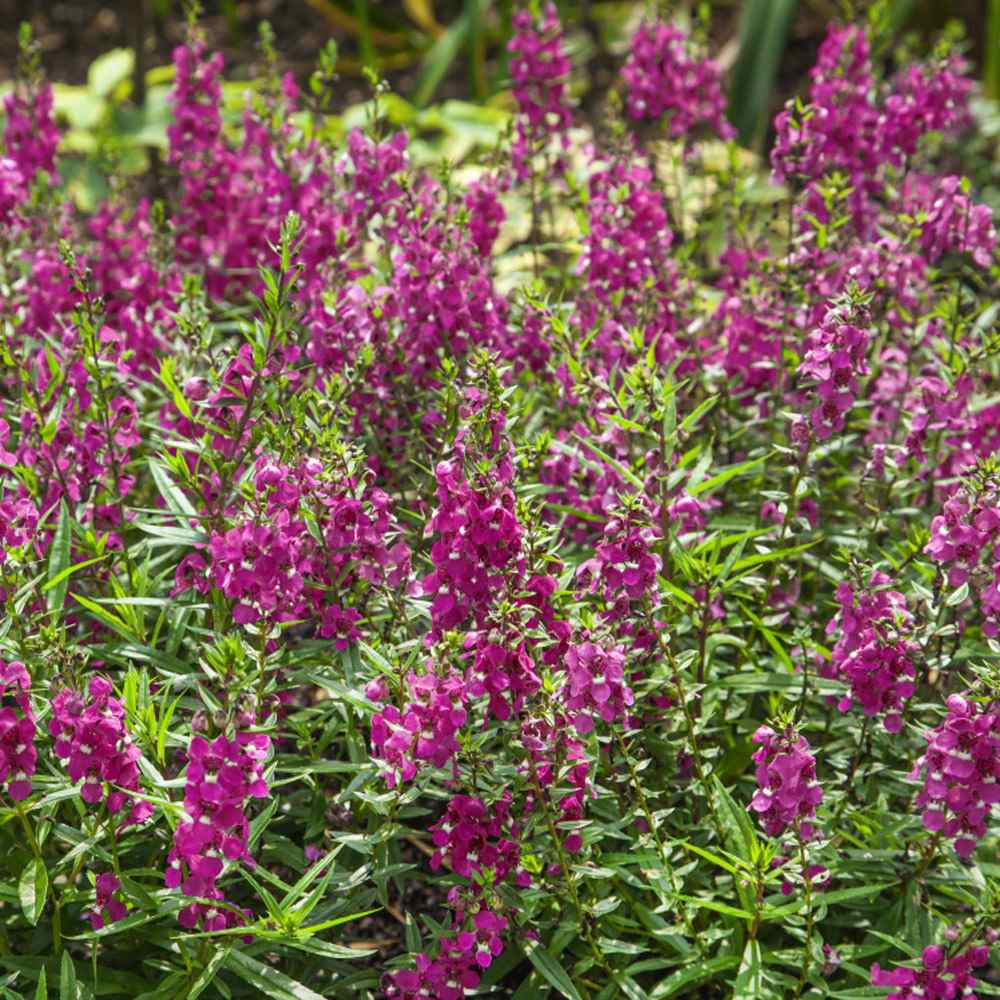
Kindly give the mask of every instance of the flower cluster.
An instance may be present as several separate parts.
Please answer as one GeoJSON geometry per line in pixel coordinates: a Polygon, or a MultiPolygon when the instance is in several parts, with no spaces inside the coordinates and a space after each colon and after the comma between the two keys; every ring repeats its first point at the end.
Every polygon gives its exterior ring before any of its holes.
{"type": "Polygon", "coordinates": [[[53,90],[51,84],[43,83],[26,88],[17,87],[4,98],[5,129],[4,142],[7,156],[12,162],[24,182],[30,184],[40,172],[54,180],[56,172],[56,151],[61,136],[53,118],[53,90]]]}
{"type": "Polygon", "coordinates": [[[467,991],[476,989],[480,982],[480,975],[470,966],[466,952],[455,943],[444,940],[437,956],[433,958],[422,952],[414,955],[414,968],[385,973],[381,985],[386,1000],[426,1000],[431,997],[440,1000],[463,1000],[467,991]]]}
{"type": "MultiPolygon", "coordinates": [[[[552,787],[558,781],[562,784],[571,786],[571,790],[555,803],[562,821],[580,823],[584,818],[584,804],[587,797],[590,766],[584,745],[576,736],[570,719],[559,715],[552,724],[546,719],[531,718],[523,720],[521,728],[521,743],[529,758],[521,770],[544,790],[552,787]]],[[[583,841],[581,833],[575,828],[563,837],[563,848],[573,855],[582,849],[583,841]]],[[[535,800],[529,799],[530,807],[534,808],[535,800]]]]}
{"type": "Polygon", "coordinates": [[[870,334],[868,330],[844,321],[840,311],[834,308],[829,311],[819,328],[812,333],[807,342],[805,354],[799,368],[799,374],[815,382],[813,391],[820,398],[809,414],[814,435],[822,440],[844,429],[846,414],[854,404],[859,390],[858,378],[868,372],[866,357],[870,334]]]}
{"type": "Polygon", "coordinates": [[[628,159],[620,157],[597,169],[590,178],[588,207],[589,225],[576,271],[586,279],[583,294],[578,300],[575,322],[583,334],[598,329],[594,344],[608,369],[628,356],[629,328],[641,322],[646,346],[655,346],[657,361],[671,361],[676,354],[673,336],[678,323],[671,297],[675,284],[675,265],[669,254],[675,237],[669,226],[663,196],[649,167],[635,151],[628,159]]]}
{"type": "Polygon", "coordinates": [[[262,618],[278,623],[311,617],[318,611],[320,636],[336,640],[339,649],[358,637],[357,624],[362,615],[350,602],[363,603],[365,594],[373,587],[405,588],[410,573],[410,555],[405,543],[393,540],[396,530],[388,495],[378,489],[361,487],[351,479],[331,482],[325,477],[323,464],[311,458],[295,469],[284,466],[263,455],[257,462],[254,480],[256,493],[254,505],[231,529],[212,533],[204,554],[197,552],[186,557],[177,568],[175,594],[190,588],[206,594],[214,586],[233,602],[233,620],[239,624],[253,623],[262,618]]]}
{"type": "Polygon", "coordinates": [[[578,582],[591,594],[599,595],[602,605],[602,617],[610,624],[617,624],[622,636],[629,635],[637,648],[647,648],[653,640],[644,626],[634,624],[636,617],[634,613],[656,590],[658,576],[662,567],[662,560],[657,551],[659,536],[648,511],[641,503],[620,509],[605,522],[602,538],[595,547],[593,558],[582,564],[578,571],[578,582]]]}
{"type": "Polygon", "coordinates": [[[430,830],[435,850],[431,860],[432,869],[437,870],[443,865],[464,878],[473,879],[489,870],[492,874],[492,885],[502,883],[512,871],[517,873],[519,884],[525,884],[526,873],[516,872],[520,858],[520,849],[516,839],[518,831],[510,816],[510,797],[509,792],[489,806],[476,796],[456,795],[449,800],[445,814],[430,830]]]}
{"type": "Polygon", "coordinates": [[[809,103],[801,113],[789,107],[775,119],[776,140],[770,156],[776,180],[796,179],[815,192],[814,183],[837,170],[848,178],[851,190],[849,199],[854,223],[860,233],[872,232],[872,199],[881,188],[881,179],[887,167],[901,168],[916,151],[921,138],[931,132],[958,134],[970,121],[968,102],[972,87],[963,61],[954,55],[928,64],[911,64],[893,79],[882,100],[875,83],[869,38],[863,28],[851,25],[830,27],[813,71],[809,103]]]}
{"type": "Polygon", "coordinates": [[[915,671],[913,660],[917,650],[916,644],[903,637],[912,620],[903,594],[886,588],[890,581],[886,574],[875,572],[870,579],[872,589],[858,593],[845,581],[836,590],[841,610],[827,625],[827,634],[839,634],[831,655],[833,674],[847,680],[851,692],[839,704],[840,711],[846,711],[856,702],[867,716],[883,715],[886,731],[896,733],[902,728],[901,709],[915,691],[915,671]]]}
{"type": "Polygon", "coordinates": [[[490,713],[499,721],[506,721],[513,712],[520,712],[526,698],[538,691],[541,685],[530,645],[511,626],[506,629],[488,628],[467,634],[464,647],[474,655],[474,662],[466,678],[468,694],[473,698],[488,695],[490,713]]]}
{"type": "Polygon", "coordinates": [[[625,682],[625,655],[620,648],[607,648],[589,641],[570,646],[566,653],[566,674],[565,705],[578,732],[585,735],[593,730],[595,716],[607,724],[623,718],[634,701],[633,691],[625,682]]]}
{"type": "Polygon", "coordinates": [[[24,664],[19,661],[6,662],[0,659],[0,787],[6,786],[6,791],[12,801],[23,801],[31,794],[32,780],[37,764],[37,751],[35,745],[37,729],[35,714],[30,701],[31,679],[24,664]]]}
{"type": "Polygon", "coordinates": [[[811,820],[815,815],[816,806],[822,801],[823,793],[816,776],[816,765],[807,740],[790,729],[778,733],[769,726],[762,726],[754,733],[753,742],[759,746],[752,758],[756,766],[757,790],[751,802],[751,808],[759,815],[763,828],[768,835],[778,837],[793,825],[802,841],[810,839],[814,831],[811,820]]]}
{"type": "Polygon", "coordinates": [[[97,875],[95,881],[95,890],[96,896],[94,909],[89,912],[87,916],[93,930],[97,931],[108,925],[124,918],[127,914],[127,909],[123,901],[118,894],[121,888],[121,883],[119,879],[114,873],[109,871],[97,875]]]}
{"type": "Polygon", "coordinates": [[[914,217],[919,229],[919,245],[927,262],[936,264],[946,253],[969,254],[978,267],[989,268],[996,250],[997,236],[990,208],[986,205],[973,203],[967,194],[967,183],[960,177],[952,175],[941,178],[934,178],[932,183],[921,183],[922,178],[909,178],[903,205],[914,217]]]}
{"type": "MultiPolygon", "coordinates": [[[[413,780],[422,761],[437,767],[445,767],[459,749],[457,735],[465,724],[468,714],[466,703],[468,694],[464,678],[458,674],[447,672],[441,675],[429,670],[423,673],[410,672],[406,679],[407,701],[402,710],[389,703],[373,716],[371,724],[371,740],[374,757],[385,765],[385,781],[391,789],[400,783],[413,780]]],[[[369,697],[377,701],[384,701],[388,693],[383,682],[375,682],[368,690],[369,697]]]]}
{"type": "Polygon", "coordinates": [[[505,574],[514,572],[520,561],[523,530],[516,517],[514,495],[509,485],[511,473],[507,459],[498,463],[491,481],[478,488],[466,478],[459,451],[457,458],[440,462],[435,470],[438,506],[427,524],[426,534],[437,534],[429,553],[435,569],[422,580],[424,592],[432,596],[431,613],[435,631],[446,631],[471,619],[480,625],[493,599],[504,586],[505,574]]]}
{"type": "Polygon", "coordinates": [[[903,157],[911,157],[917,152],[920,139],[930,133],[957,134],[970,126],[972,118],[969,103],[974,84],[968,73],[969,68],[961,57],[953,53],[930,63],[911,63],[900,70],[891,82],[891,92],[884,101],[884,120],[887,130],[884,140],[885,149],[896,165],[902,165],[903,157]]]}
{"type": "Polygon", "coordinates": [[[830,29],[820,48],[816,64],[809,73],[812,79],[809,104],[801,115],[788,108],[775,118],[776,140],[771,152],[771,163],[776,180],[797,178],[812,180],[837,169],[864,182],[875,166],[874,136],[877,131],[879,118],[873,99],[874,81],[870,59],[870,45],[864,29],[852,25],[830,29]]]}
{"type": "Polygon", "coordinates": [[[227,861],[240,861],[252,867],[253,859],[249,852],[249,824],[245,810],[249,799],[266,797],[268,789],[262,773],[270,750],[270,738],[264,734],[239,733],[232,739],[221,735],[211,742],[200,736],[193,736],[189,748],[184,802],[185,818],[176,828],[164,882],[169,889],[181,888],[184,895],[217,902],[192,902],[181,910],[178,918],[182,926],[190,929],[200,925],[207,931],[223,929],[242,922],[238,912],[224,903],[224,894],[216,883],[227,861]]]}
{"type": "Polygon", "coordinates": [[[52,704],[52,718],[49,725],[56,755],[65,760],[68,773],[73,782],[84,781],[79,794],[91,806],[105,799],[109,812],[116,814],[131,802],[124,825],[140,823],[152,816],[152,804],[137,796],[140,790],[138,761],[141,753],[128,734],[125,723],[126,710],[120,701],[112,696],[113,686],[107,678],[97,675],[90,677],[86,695],[67,687],[57,693],[52,704]]]}
{"type": "MultiPolygon", "coordinates": [[[[513,23],[515,32],[508,44],[509,60],[512,88],[518,111],[511,154],[514,174],[523,183],[531,177],[533,159],[550,144],[553,137],[566,141],[566,135],[572,123],[572,110],[569,102],[568,83],[571,65],[564,51],[562,27],[555,4],[547,3],[537,23],[528,9],[522,9],[515,13],[513,23]]],[[[558,159],[554,165],[556,173],[562,172],[563,166],[558,159]]]]}
{"type": "Polygon", "coordinates": [[[932,519],[930,530],[931,537],[924,550],[935,562],[947,568],[946,578],[950,587],[959,588],[967,584],[972,592],[978,594],[980,608],[984,618],[983,631],[988,636],[996,636],[1000,630],[1000,561],[997,557],[997,549],[1000,544],[1000,500],[996,483],[989,479],[979,490],[961,489],[943,503],[940,513],[932,519]]]}
{"type": "Polygon", "coordinates": [[[724,139],[732,138],[735,132],[725,118],[725,100],[721,86],[721,71],[714,61],[696,55],[692,50],[692,43],[677,26],[661,21],[642,24],[631,39],[629,55],[621,73],[627,89],[627,110],[633,119],[659,119],[666,116],[669,134],[673,137],[687,136],[699,126],[706,126],[724,139]]]}
{"type": "Polygon", "coordinates": [[[993,709],[980,710],[964,697],[956,694],[948,697],[946,718],[942,724],[927,735],[928,744],[924,754],[915,765],[911,778],[923,777],[924,783],[916,798],[916,807],[922,810],[923,825],[928,831],[953,839],[956,852],[966,861],[970,858],[978,841],[987,834],[987,824],[992,806],[1000,801],[1000,713],[993,709]]]}
{"type": "Polygon", "coordinates": [[[972,946],[965,951],[949,956],[943,947],[931,944],[922,951],[919,968],[897,968],[891,971],[882,969],[878,963],[873,964],[871,970],[871,984],[875,986],[892,988],[886,1000],[957,1000],[961,998],[974,998],[976,981],[972,974],[972,969],[985,965],[989,958],[989,948],[983,945],[972,946]]]}

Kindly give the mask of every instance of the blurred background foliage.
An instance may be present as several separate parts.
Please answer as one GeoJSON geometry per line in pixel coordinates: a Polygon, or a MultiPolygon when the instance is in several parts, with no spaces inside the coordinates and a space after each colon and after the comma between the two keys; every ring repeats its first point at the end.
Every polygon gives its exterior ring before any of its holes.
{"type": "MultiPolygon", "coordinates": [[[[305,89],[322,56],[336,46],[336,81],[333,104],[322,107],[324,127],[337,133],[363,121],[376,76],[390,93],[380,107],[395,123],[407,125],[419,139],[417,152],[458,162],[476,146],[493,146],[506,127],[508,107],[506,52],[515,0],[203,0],[200,22],[210,44],[226,56],[226,102],[236,119],[249,87],[264,76],[268,45],[260,45],[262,27],[272,39],[282,70],[290,71],[305,89]]],[[[558,5],[578,72],[574,84],[584,124],[601,115],[632,31],[643,17],[657,14],[681,19],[721,62],[729,77],[729,113],[743,144],[762,153],[768,145],[771,119],[789,97],[803,92],[827,24],[833,19],[867,18],[877,53],[927,51],[944,31],[967,52],[984,87],[978,110],[988,136],[1000,134],[1000,0],[725,0],[649,3],[608,0],[560,0],[558,5]]],[[[108,193],[108,178],[146,174],[166,144],[172,48],[184,38],[187,0],[0,0],[0,91],[16,73],[18,24],[30,22],[48,75],[56,84],[56,108],[65,129],[65,180],[82,208],[90,208],[108,193]]]]}

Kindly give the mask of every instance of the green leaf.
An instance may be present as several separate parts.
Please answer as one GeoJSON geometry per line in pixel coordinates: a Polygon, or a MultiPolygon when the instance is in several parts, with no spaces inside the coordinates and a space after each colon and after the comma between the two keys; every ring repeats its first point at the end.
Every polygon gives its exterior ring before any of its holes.
{"type": "Polygon", "coordinates": [[[158,462],[150,457],[147,463],[160,494],[170,510],[179,517],[187,517],[194,518],[198,516],[196,510],[182,490],[176,485],[165,468],[158,462]]]}
{"type": "Polygon", "coordinates": [[[216,950],[210,959],[205,965],[197,980],[192,985],[187,995],[187,1000],[194,1000],[204,992],[212,982],[220,969],[230,955],[230,948],[221,948],[216,950]]]}
{"type": "Polygon", "coordinates": [[[720,974],[738,966],[738,959],[734,956],[725,956],[702,961],[694,961],[692,965],[673,974],[656,986],[650,994],[651,1000],[663,1000],[677,995],[687,988],[713,979],[720,974]]]}
{"type": "Polygon", "coordinates": [[[716,854],[706,849],[685,841],[678,841],[681,847],[703,857],[707,860],[729,872],[735,876],[741,876],[741,872],[735,865],[716,854]]]}
{"type": "Polygon", "coordinates": [[[538,944],[525,949],[527,956],[532,964],[545,979],[564,996],[574,1000],[582,1000],[580,994],[572,982],[562,965],[547,951],[538,944]]]}
{"type": "Polygon", "coordinates": [[[732,1000],[759,1000],[764,993],[763,980],[763,966],[760,946],[758,940],[752,939],[747,942],[737,977],[735,982],[732,1000]]]}
{"type": "Polygon", "coordinates": [[[140,635],[136,635],[122,618],[105,609],[100,604],[73,592],[70,596],[99,620],[120,636],[130,641],[137,640],[141,643],[144,638],[140,635]]]}
{"type": "Polygon", "coordinates": [[[983,81],[986,96],[994,100],[1000,99],[1000,0],[989,0],[986,34],[983,51],[985,56],[984,62],[983,81]]]}
{"type": "Polygon", "coordinates": [[[47,607],[50,612],[59,612],[63,607],[68,589],[68,576],[72,569],[69,565],[72,525],[67,504],[64,499],[60,503],[59,520],[50,546],[48,562],[47,607]]]}
{"type": "Polygon", "coordinates": [[[716,396],[711,396],[702,401],[692,412],[683,419],[680,425],[680,431],[685,432],[692,430],[706,413],[715,407],[720,397],[716,396]]]}
{"type": "Polygon", "coordinates": [[[677,893],[676,898],[689,903],[697,907],[711,910],[715,912],[749,921],[753,919],[753,914],[746,910],[734,907],[716,900],[704,899],[677,893]]]}
{"type": "Polygon", "coordinates": [[[66,567],[55,576],[50,578],[42,587],[42,592],[46,592],[52,588],[58,586],[63,580],[67,580],[78,571],[108,558],[107,555],[103,555],[78,562],[66,567]]]}
{"type": "Polygon", "coordinates": [[[739,53],[733,71],[729,91],[728,117],[738,130],[740,144],[755,148],[762,141],[767,122],[774,82],[785,46],[789,27],[798,5],[798,0],[746,0],[741,23],[739,53]]]}
{"type": "Polygon", "coordinates": [[[423,107],[430,101],[470,34],[474,21],[481,10],[482,0],[466,0],[463,12],[435,42],[425,58],[421,75],[414,94],[413,103],[418,107],[423,107]]]}
{"type": "Polygon", "coordinates": [[[46,968],[43,964],[40,968],[35,995],[35,1000],[48,1000],[47,975],[46,968]]]}
{"type": "Polygon", "coordinates": [[[107,97],[121,83],[129,78],[133,70],[135,59],[132,49],[117,48],[103,54],[93,61],[88,70],[88,86],[91,92],[100,97],[107,97]]]}
{"type": "Polygon", "coordinates": [[[753,460],[723,468],[720,472],[690,488],[687,492],[692,496],[697,496],[703,493],[709,492],[726,483],[736,477],[763,464],[770,456],[766,455],[753,460]]]}
{"type": "Polygon", "coordinates": [[[713,777],[716,805],[726,838],[728,850],[743,861],[751,862],[756,838],[748,813],[736,803],[726,788],[717,777],[713,777]]]}
{"type": "Polygon", "coordinates": [[[226,968],[268,997],[278,1000],[325,1000],[322,996],[301,983],[239,951],[233,951],[228,954],[225,963],[226,968]]]}
{"type": "Polygon", "coordinates": [[[21,875],[18,886],[18,895],[23,913],[32,926],[37,925],[45,906],[48,889],[48,875],[44,862],[40,859],[34,859],[27,864],[21,875]]]}
{"type": "Polygon", "coordinates": [[[59,1000],[77,1000],[78,994],[76,972],[74,964],[68,952],[64,950],[62,956],[60,971],[59,992],[59,1000]]]}

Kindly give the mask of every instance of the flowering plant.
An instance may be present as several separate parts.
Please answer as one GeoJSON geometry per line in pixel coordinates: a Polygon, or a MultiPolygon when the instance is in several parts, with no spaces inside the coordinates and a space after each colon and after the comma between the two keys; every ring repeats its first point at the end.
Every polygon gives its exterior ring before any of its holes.
{"type": "Polygon", "coordinates": [[[514,14],[508,139],[488,154],[473,145],[459,165],[426,160],[426,148],[392,123],[379,85],[361,126],[341,135],[325,117],[330,58],[306,91],[269,68],[236,122],[223,113],[223,64],[194,29],[175,53],[168,146],[154,202],[124,184],[90,216],[74,208],[60,179],[60,133],[49,85],[32,64],[8,97],[0,172],[0,994],[6,998],[430,998],[563,996],[573,1000],[996,995],[1000,901],[1000,435],[997,241],[992,210],[964,177],[974,89],[959,52],[940,50],[893,73],[869,26],[831,24],[805,95],[778,115],[769,167],[738,149],[725,116],[725,73],[679,24],[647,18],[636,26],[604,127],[590,127],[573,104],[577,32],[551,5],[514,14]]]}

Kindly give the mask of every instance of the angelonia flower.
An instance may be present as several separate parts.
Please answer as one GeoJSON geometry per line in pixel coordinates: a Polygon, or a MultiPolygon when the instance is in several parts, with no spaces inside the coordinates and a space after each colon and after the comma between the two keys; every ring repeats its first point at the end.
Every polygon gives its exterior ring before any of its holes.
{"type": "Polygon", "coordinates": [[[520,847],[517,841],[518,828],[510,816],[511,796],[509,792],[488,806],[478,796],[454,795],[449,801],[444,815],[430,829],[435,850],[431,860],[431,868],[436,871],[445,866],[460,876],[472,880],[487,870],[491,873],[493,885],[498,885],[513,873],[522,887],[531,881],[526,872],[519,871],[520,847]]]}
{"type": "Polygon", "coordinates": [[[970,126],[973,117],[968,103],[974,87],[966,61],[959,54],[952,53],[940,59],[924,63],[912,62],[902,68],[891,81],[891,92],[884,100],[884,147],[895,166],[901,166],[905,158],[916,154],[921,137],[932,131],[954,136],[970,126]]]}
{"type": "Polygon", "coordinates": [[[860,180],[862,190],[870,186],[866,179],[874,170],[876,153],[874,140],[880,116],[874,101],[874,81],[870,59],[870,45],[864,28],[831,26],[820,48],[816,64],[810,71],[811,83],[809,104],[801,115],[788,108],[775,118],[776,139],[770,155],[774,177],[778,182],[793,178],[814,180],[834,170],[840,170],[860,180]]]}
{"type": "MultiPolygon", "coordinates": [[[[167,860],[165,883],[168,888],[181,888],[183,895],[222,902],[225,897],[216,883],[227,862],[239,861],[251,867],[254,863],[249,848],[249,822],[245,811],[249,798],[265,798],[269,790],[262,774],[270,750],[271,742],[268,735],[241,732],[232,739],[221,735],[211,741],[195,734],[189,745],[184,803],[185,817],[178,825],[167,860]]],[[[193,902],[181,910],[178,918],[181,926],[190,929],[200,925],[205,930],[223,929],[243,922],[232,907],[193,902]]]]}
{"type": "Polygon", "coordinates": [[[477,698],[485,694],[488,698],[490,714],[502,722],[509,719],[512,711],[519,713],[527,697],[539,690],[541,683],[530,646],[512,625],[505,629],[489,627],[468,633],[463,646],[474,655],[473,664],[466,676],[467,689],[470,697],[477,698]]]}
{"type": "Polygon", "coordinates": [[[444,866],[468,881],[466,885],[452,887],[448,893],[448,904],[453,912],[451,934],[441,939],[438,957],[432,960],[425,954],[415,955],[415,968],[385,975],[382,984],[386,997],[462,997],[479,983],[478,972],[489,967],[504,950],[503,936],[509,921],[489,905],[485,895],[513,874],[515,884],[522,889],[530,884],[530,876],[519,868],[520,847],[517,841],[518,828],[510,816],[511,794],[506,793],[489,806],[476,796],[456,795],[450,799],[444,816],[430,828],[435,851],[431,860],[431,868],[436,871],[444,866]]]}
{"type": "Polygon", "coordinates": [[[963,487],[943,503],[941,510],[932,520],[930,530],[931,537],[924,550],[931,559],[946,569],[946,581],[951,588],[958,588],[968,583],[971,593],[977,597],[983,618],[982,630],[986,636],[995,637],[1000,631],[1000,559],[997,554],[1000,543],[1000,496],[995,482],[991,478],[974,490],[963,487]]]}
{"type": "MultiPolygon", "coordinates": [[[[468,716],[467,706],[468,692],[464,677],[456,672],[435,673],[432,664],[426,673],[409,672],[405,682],[408,700],[402,709],[392,704],[385,705],[372,717],[371,738],[373,757],[383,765],[383,774],[389,788],[413,780],[423,762],[442,769],[450,762],[459,749],[457,734],[465,724],[468,716]]],[[[369,696],[379,702],[388,694],[377,686],[369,686],[369,696]]]]}
{"type": "Polygon", "coordinates": [[[504,434],[505,418],[503,411],[491,411],[485,398],[475,389],[469,389],[463,409],[466,422],[454,444],[451,457],[438,463],[435,471],[437,505],[425,528],[425,537],[435,537],[429,553],[434,569],[422,579],[423,592],[431,597],[432,637],[459,626],[469,619],[481,627],[495,598],[507,588],[507,577],[524,566],[522,547],[523,529],[517,518],[513,482],[512,451],[504,434]],[[466,467],[474,470],[470,479],[466,467]]]}
{"type": "Polygon", "coordinates": [[[174,593],[192,588],[206,595],[213,585],[233,602],[233,621],[243,626],[263,619],[279,622],[317,617],[319,636],[335,640],[338,649],[359,638],[360,612],[347,601],[360,602],[372,587],[404,588],[411,570],[408,546],[395,539],[397,529],[387,493],[371,486],[362,487],[351,478],[328,479],[321,462],[310,458],[292,469],[262,454],[257,461],[254,478],[255,500],[228,530],[212,532],[204,551],[191,553],[177,567],[174,593]]]}
{"type": "Polygon", "coordinates": [[[735,131],[725,118],[725,99],[721,86],[721,71],[716,63],[695,53],[691,42],[677,26],[660,21],[643,23],[632,37],[628,58],[621,72],[627,95],[626,104],[629,116],[635,120],[666,118],[669,136],[676,138],[687,135],[700,126],[705,126],[724,139],[733,138],[735,131]]]}
{"type": "Polygon", "coordinates": [[[988,268],[993,260],[997,244],[997,235],[993,220],[993,213],[988,205],[975,203],[968,197],[962,178],[952,175],[930,179],[909,177],[904,193],[903,206],[914,218],[919,231],[918,244],[929,264],[936,264],[947,253],[968,254],[979,268],[988,268]]]}
{"type": "Polygon", "coordinates": [[[750,808],[757,813],[767,836],[779,837],[790,827],[795,827],[799,836],[804,840],[811,839],[814,829],[811,820],[815,815],[816,806],[822,801],[823,793],[816,777],[815,759],[805,738],[789,728],[779,733],[767,725],[760,727],[753,736],[753,743],[759,747],[751,757],[756,766],[757,790],[751,801],[750,808]]]}
{"type": "MultiPolygon", "coordinates": [[[[555,3],[546,3],[538,22],[527,9],[518,10],[513,17],[514,34],[508,43],[511,87],[517,107],[511,155],[514,174],[519,183],[531,178],[535,158],[556,140],[565,147],[572,119],[568,88],[571,63],[564,50],[562,26],[555,3]]],[[[551,168],[556,175],[561,174],[565,166],[557,156],[551,168]]]]}
{"type": "Polygon", "coordinates": [[[839,703],[840,711],[846,711],[857,703],[866,716],[884,715],[883,722],[887,731],[894,733],[902,728],[901,709],[915,691],[915,669],[913,660],[918,651],[917,645],[904,637],[913,620],[902,594],[886,588],[891,579],[884,573],[874,572],[870,581],[871,589],[857,593],[846,581],[838,586],[836,595],[841,609],[827,625],[827,635],[839,634],[831,655],[831,676],[839,676],[849,684],[850,692],[839,703]]]}
{"type": "MultiPolygon", "coordinates": [[[[626,155],[618,155],[608,164],[599,164],[589,179],[588,224],[576,270],[584,282],[572,322],[584,335],[598,329],[592,346],[607,369],[628,360],[631,342],[630,331],[633,326],[642,326],[645,346],[654,346],[656,359],[663,364],[679,354],[674,336],[679,324],[675,300],[676,264],[669,253],[675,237],[669,226],[665,200],[647,162],[635,148],[626,155]]],[[[682,358],[681,371],[686,370],[682,358]]]]}
{"type": "Polygon", "coordinates": [[[37,764],[37,752],[34,743],[37,731],[36,719],[30,700],[31,679],[24,664],[19,661],[6,662],[0,659],[0,789],[4,789],[12,801],[19,802],[28,798],[32,789],[32,780],[37,764]]]}
{"type": "Polygon", "coordinates": [[[468,215],[468,225],[472,241],[480,255],[488,258],[492,253],[495,242],[506,217],[506,212],[498,197],[498,184],[487,177],[475,181],[470,185],[465,200],[465,205],[468,215]]]}
{"type": "Polygon", "coordinates": [[[66,761],[67,771],[72,782],[84,781],[79,792],[83,800],[92,805],[105,799],[109,812],[116,814],[131,803],[123,826],[144,822],[154,813],[152,804],[132,793],[140,793],[138,762],[141,754],[128,733],[125,723],[126,710],[123,704],[112,696],[113,686],[105,677],[95,675],[90,678],[86,694],[66,687],[57,693],[52,704],[52,718],[49,725],[56,755],[66,761]]]}
{"type": "Polygon", "coordinates": [[[807,340],[805,354],[799,366],[799,374],[814,383],[808,394],[818,397],[809,417],[813,432],[818,439],[823,440],[844,429],[846,415],[855,402],[859,391],[858,378],[868,372],[866,357],[870,334],[868,330],[845,321],[839,309],[831,307],[819,328],[812,332],[807,340]]]}
{"type": "Polygon", "coordinates": [[[495,488],[477,489],[467,480],[459,462],[441,461],[436,470],[438,506],[427,525],[427,533],[437,533],[430,555],[435,569],[423,579],[423,591],[432,596],[431,613],[435,628],[443,631],[460,625],[471,615],[479,621],[503,585],[504,573],[520,558],[522,529],[517,520],[513,491],[504,483],[497,483],[495,488]]]}
{"type": "Polygon", "coordinates": [[[120,881],[114,873],[109,871],[97,875],[95,881],[96,899],[94,909],[85,914],[93,930],[98,931],[108,924],[113,923],[124,918],[127,914],[127,908],[118,894],[121,887],[120,881]]]}
{"type": "Polygon", "coordinates": [[[381,988],[387,1000],[463,1000],[467,992],[478,988],[480,976],[474,967],[470,965],[467,951],[448,939],[442,939],[440,949],[436,957],[432,958],[427,953],[419,953],[414,956],[414,968],[385,973],[382,978],[381,988]]]}
{"type": "Polygon", "coordinates": [[[502,935],[509,925],[507,919],[487,909],[481,909],[473,916],[469,928],[455,934],[454,947],[471,958],[475,966],[482,969],[488,968],[494,959],[501,955],[504,947],[502,935]]]}
{"type": "Polygon", "coordinates": [[[625,654],[620,647],[606,647],[590,641],[585,641],[569,647],[565,657],[566,676],[565,705],[578,732],[585,735],[593,730],[596,717],[608,724],[623,717],[634,702],[633,692],[626,682],[624,666],[625,654]]]}
{"type": "Polygon", "coordinates": [[[857,232],[869,233],[876,213],[872,209],[887,167],[900,169],[916,151],[922,136],[934,131],[953,137],[970,122],[969,97],[973,88],[962,59],[953,56],[925,64],[913,64],[893,78],[882,99],[875,85],[869,38],[862,27],[830,25],[813,70],[808,104],[801,111],[789,106],[775,118],[776,139],[771,154],[772,171],[777,181],[796,180],[815,192],[814,183],[835,171],[845,174],[850,186],[849,204],[857,232]]]}
{"type": "Polygon", "coordinates": [[[16,161],[7,157],[0,157],[0,226],[10,225],[14,220],[17,210],[26,197],[26,186],[24,177],[16,161]]]}
{"type": "Polygon", "coordinates": [[[927,749],[915,765],[910,779],[923,778],[924,783],[914,801],[926,830],[953,840],[955,850],[964,861],[970,858],[979,840],[985,836],[992,806],[1000,801],[1000,712],[993,706],[982,709],[956,693],[947,699],[947,715],[941,725],[927,734],[927,749]]]}
{"type": "MultiPolygon", "coordinates": [[[[585,745],[575,734],[575,728],[567,717],[558,714],[553,722],[538,717],[523,719],[521,726],[521,744],[528,758],[519,771],[529,779],[537,779],[538,784],[544,791],[557,783],[561,786],[569,786],[571,790],[555,803],[562,822],[579,822],[585,819],[584,805],[589,792],[594,795],[589,786],[590,763],[585,745]]],[[[565,833],[563,840],[563,849],[572,854],[579,852],[583,845],[582,835],[577,828],[565,833]]],[[[532,811],[537,805],[533,796],[529,796],[525,811],[532,811]]]]}
{"type": "Polygon", "coordinates": [[[27,87],[19,83],[4,99],[4,113],[6,121],[4,143],[7,158],[11,160],[26,184],[30,184],[40,172],[52,179],[56,176],[56,152],[60,137],[53,115],[53,90],[51,84],[45,82],[27,87]]]}
{"type": "Polygon", "coordinates": [[[662,559],[656,551],[659,535],[648,510],[641,504],[620,509],[606,521],[601,539],[595,547],[594,557],[582,564],[577,577],[589,592],[600,596],[604,605],[602,615],[609,623],[630,618],[633,608],[656,591],[657,577],[662,568],[662,559]]]}
{"type": "Polygon", "coordinates": [[[963,952],[950,956],[944,947],[937,945],[925,947],[921,955],[919,968],[898,967],[890,971],[882,969],[877,962],[871,966],[871,985],[891,988],[886,1000],[954,1000],[975,998],[974,989],[977,983],[972,974],[973,969],[987,964],[989,960],[989,948],[984,945],[973,945],[963,952]]]}

